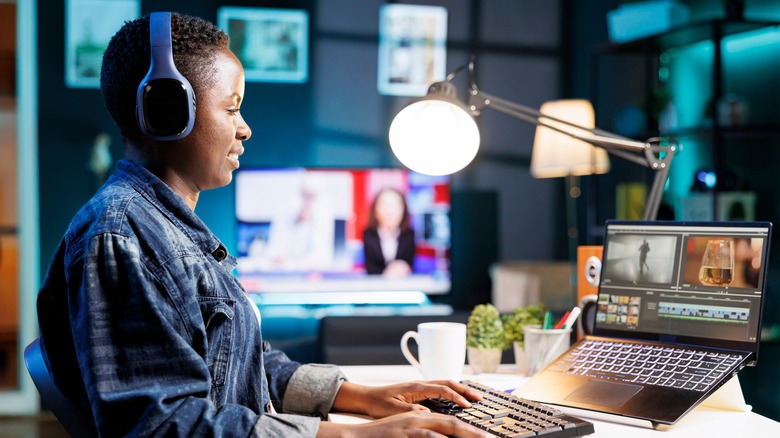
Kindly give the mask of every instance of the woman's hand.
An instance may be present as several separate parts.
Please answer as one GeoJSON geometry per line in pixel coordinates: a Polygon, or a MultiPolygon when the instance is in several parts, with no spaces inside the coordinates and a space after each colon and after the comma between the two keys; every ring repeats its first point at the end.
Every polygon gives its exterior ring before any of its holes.
{"type": "Polygon", "coordinates": [[[338,437],[360,437],[373,436],[385,438],[408,437],[440,438],[455,436],[462,438],[480,438],[491,437],[487,433],[459,420],[453,416],[438,414],[423,410],[414,410],[367,423],[356,425],[337,424],[321,421],[317,437],[321,438],[338,437]]]}
{"type": "Polygon", "coordinates": [[[429,411],[427,408],[417,403],[428,398],[442,398],[451,400],[464,408],[470,407],[469,399],[477,401],[482,399],[481,395],[476,391],[466,386],[451,380],[442,380],[440,381],[421,381],[374,387],[355,384],[347,381],[343,383],[336,397],[333,407],[336,411],[364,414],[376,418],[382,418],[392,415],[412,411],[429,411]]]}

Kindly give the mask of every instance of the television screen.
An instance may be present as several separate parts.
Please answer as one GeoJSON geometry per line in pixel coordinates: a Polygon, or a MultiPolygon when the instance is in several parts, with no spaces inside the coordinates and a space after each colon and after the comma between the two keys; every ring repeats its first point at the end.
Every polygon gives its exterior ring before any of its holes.
{"type": "Polygon", "coordinates": [[[448,177],[423,175],[402,169],[362,169],[252,168],[238,170],[235,175],[238,246],[238,278],[249,293],[282,293],[407,291],[442,294],[450,292],[450,194],[448,177]]]}

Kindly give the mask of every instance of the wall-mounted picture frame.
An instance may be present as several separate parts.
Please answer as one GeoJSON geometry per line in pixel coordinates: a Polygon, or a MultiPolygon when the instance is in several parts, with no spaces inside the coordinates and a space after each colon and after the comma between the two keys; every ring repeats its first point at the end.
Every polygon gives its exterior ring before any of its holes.
{"type": "Polygon", "coordinates": [[[230,47],[242,63],[246,81],[265,82],[285,82],[302,83],[308,80],[308,33],[309,21],[308,12],[304,10],[238,7],[219,7],[217,16],[218,26],[230,36],[230,47]]]}
{"type": "Polygon", "coordinates": [[[100,88],[100,71],[103,54],[111,38],[121,27],[127,21],[140,17],[140,0],[67,0],[65,22],[65,78],[66,86],[72,88],[100,88]]]}
{"type": "Polygon", "coordinates": [[[380,10],[380,38],[378,54],[378,91],[385,95],[410,96],[424,96],[430,84],[445,79],[446,72],[447,9],[443,7],[399,4],[384,4],[380,10]]]}

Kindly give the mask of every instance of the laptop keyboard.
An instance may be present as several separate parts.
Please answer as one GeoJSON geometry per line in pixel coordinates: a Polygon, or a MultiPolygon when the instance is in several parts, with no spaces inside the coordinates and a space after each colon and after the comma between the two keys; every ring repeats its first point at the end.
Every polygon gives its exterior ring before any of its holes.
{"type": "Polygon", "coordinates": [[[678,388],[696,391],[705,391],[731,370],[743,357],[737,354],[717,353],[674,347],[587,340],[557,361],[551,370],[574,374],[620,381],[678,388]]]}
{"type": "Polygon", "coordinates": [[[420,403],[433,411],[454,416],[463,421],[486,431],[495,436],[505,438],[522,438],[540,436],[555,438],[579,437],[594,433],[593,424],[585,420],[564,414],[563,412],[549,406],[523,399],[515,396],[472,381],[461,382],[478,391],[484,399],[478,402],[472,402],[472,408],[463,408],[448,399],[429,399],[420,403]]]}

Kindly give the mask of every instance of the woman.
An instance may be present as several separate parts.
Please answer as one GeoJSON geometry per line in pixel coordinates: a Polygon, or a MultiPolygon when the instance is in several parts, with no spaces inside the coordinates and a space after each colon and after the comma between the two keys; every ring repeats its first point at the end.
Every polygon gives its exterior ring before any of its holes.
{"type": "Polygon", "coordinates": [[[411,274],[415,252],[414,232],[410,225],[407,205],[403,194],[398,190],[391,188],[384,188],[377,193],[371,207],[368,224],[363,237],[365,261],[365,267],[368,274],[381,274],[392,277],[401,277],[411,274]]]}
{"type": "Polygon", "coordinates": [[[174,14],[169,17],[175,66],[190,83],[198,102],[191,131],[173,140],[153,139],[148,125],[143,132],[138,122],[146,114],[136,111],[137,91],[150,65],[150,20],[147,16],[126,23],[111,40],[104,56],[100,82],[104,101],[124,140],[125,156],[108,182],[75,216],[53,258],[38,297],[38,311],[45,357],[65,394],[88,415],[101,435],[164,436],[407,436],[427,430],[441,435],[482,436],[477,430],[446,416],[432,414],[415,403],[429,397],[448,397],[465,406],[477,395],[455,382],[412,383],[383,387],[365,387],[348,382],[335,366],[297,364],[262,341],[257,307],[251,303],[232,273],[236,261],[194,212],[201,191],[228,185],[251,132],[239,111],[244,95],[244,73],[239,61],[229,49],[227,35],[202,19],[174,14]],[[362,425],[341,425],[320,421],[332,410],[361,413],[383,419],[362,425]]]}

